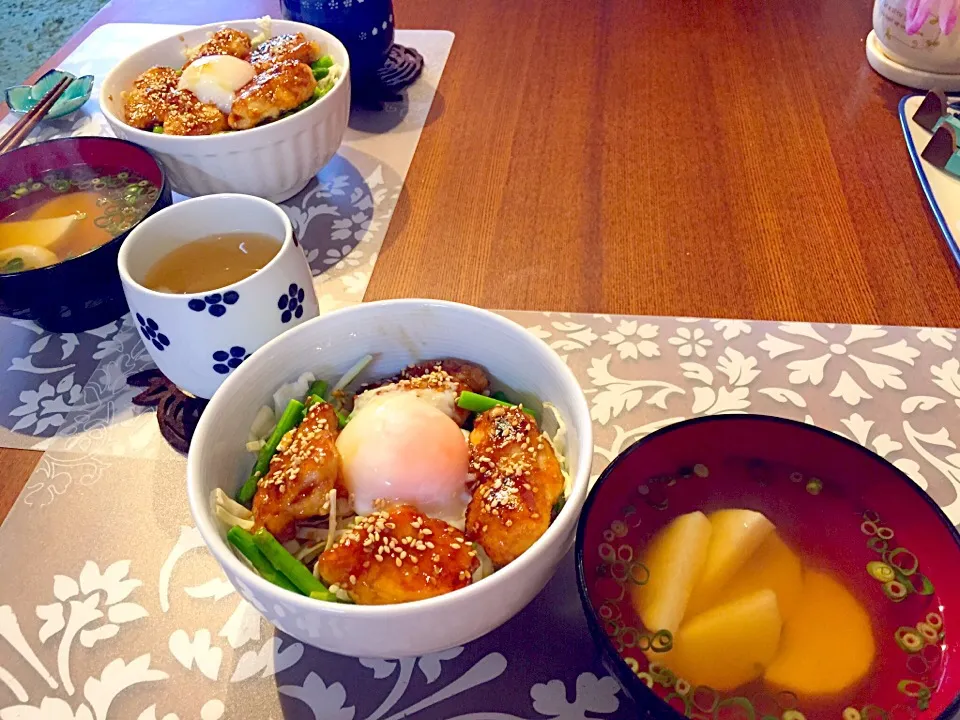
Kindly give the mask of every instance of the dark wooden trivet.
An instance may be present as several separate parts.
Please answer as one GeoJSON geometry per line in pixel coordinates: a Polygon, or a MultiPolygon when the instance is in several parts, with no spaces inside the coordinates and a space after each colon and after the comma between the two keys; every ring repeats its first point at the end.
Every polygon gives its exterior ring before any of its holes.
{"type": "Polygon", "coordinates": [[[157,407],[156,415],[160,431],[165,440],[175,449],[184,453],[188,452],[193,434],[208,401],[188,395],[177,387],[157,369],[150,369],[132,375],[127,378],[128,385],[146,389],[131,400],[133,404],[144,407],[157,407]]]}
{"type": "Polygon", "coordinates": [[[421,75],[424,65],[424,58],[418,51],[395,43],[391,46],[384,64],[377,72],[377,81],[365,83],[355,88],[355,100],[362,105],[378,107],[386,102],[395,102],[403,99],[399,91],[410,85],[421,75]]]}
{"type": "Polygon", "coordinates": [[[421,74],[424,66],[424,57],[413,48],[409,48],[398,44],[393,44],[388,53],[385,63],[378,72],[378,76],[384,89],[396,91],[408,86],[414,82],[421,74]]]}

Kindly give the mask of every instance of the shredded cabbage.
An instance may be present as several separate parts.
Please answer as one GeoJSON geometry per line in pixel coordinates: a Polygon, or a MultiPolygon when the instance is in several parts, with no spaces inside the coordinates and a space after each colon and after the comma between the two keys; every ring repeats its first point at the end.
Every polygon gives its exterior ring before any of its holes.
{"type": "Polygon", "coordinates": [[[262,440],[268,437],[277,423],[277,417],[272,408],[266,406],[262,406],[255,417],[249,432],[248,439],[249,442],[262,440]]]}
{"type": "Polygon", "coordinates": [[[315,557],[324,551],[325,542],[321,542],[314,544],[305,546],[295,555],[296,559],[306,564],[315,557]]]}
{"type": "Polygon", "coordinates": [[[301,548],[301,544],[297,540],[293,539],[283,543],[283,547],[290,553],[294,555],[300,552],[301,548]]]}
{"type": "Polygon", "coordinates": [[[322,97],[328,93],[336,84],[342,75],[342,67],[335,63],[328,70],[327,76],[318,81],[315,93],[315,97],[322,97]]]}
{"type": "Polygon", "coordinates": [[[328,532],[326,528],[313,527],[309,526],[302,526],[296,529],[296,537],[301,540],[315,541],[325,540],[327,532],[328,532]]]}
{"type": "Polygon", "coordinates": [[[472,581],[477,582],[482,579],[489,576],[494,573],[494,568],[491,560],[479,543],[472,543],[472,548],[476,553],[480,564],[478,568],[473,574],[472,581]]]}
{"type": "Polygon", "coordinates": [[[329,526],[324,551],[329,550],[332,546],[335,540],[337,525],[337,490],[334,488],[329,491],[328,499],[329,507],[329,526]]]}
{"type": "Polygon", "coordinates": [[[334,385],[331,389],[331,395],[343,389],[355,380],[359,375],[373,360],[373,355],[367,354],[360,359],[350,368],[343,375],[334,385]]]}
{"type": "Polygon", "coordinates": [[[254,49],[264,42],[272,37],[272,18],[269,16],[264,16],[254,21],[257,27],[259,32],[251,38],[251,44],[254,49]]]}
{"type": "MultiPolygon", "coordinates": [[[[191,56],[196,53],[206,40],[194,46],[184,46],[181,50],[181,54],[185,59],[191,56]]],[[[212,36],[212,33],[207,33],[207,40],[212,36]]]]}
{"type": "Polygon", "coordinates": [[[226,494],[220,487],[215,490],[215,504],[229,514],[243,520],[250,520],[253,516],[252,511],[244,506],[238,503],[226,494]]]}
{"type": "Polygon", "coordinates": [[[281,385],[273,395],[275,416],[278,420],[286,408],[290,400],[294,400],[302,401],[308,391],[310,386],[316,379],[312,373],[308,372],[303,374],[294,382],[281,385]]]}
{"type": "Polygon", "coordinates": [[[567,499],[572,491],[573,480],[569,472],[569,464],[565,455],[567,448],[567,428],[566,424],[557,408],[551,402],[543,402],[544,422],[548,410],[557,424],[557,429],[551,437],[545,428],[543,433],[553,448],[559,464],[564,481],[563,497],[567,499]]]}
{"type": "Polygon", "coordinates": [[[228,527],[237,526],[245,530],[250,531],[253,527],[254,523],[252,519],[242,519],[230,513],[218,504],[215,508],[215,516],[228,527]]]}

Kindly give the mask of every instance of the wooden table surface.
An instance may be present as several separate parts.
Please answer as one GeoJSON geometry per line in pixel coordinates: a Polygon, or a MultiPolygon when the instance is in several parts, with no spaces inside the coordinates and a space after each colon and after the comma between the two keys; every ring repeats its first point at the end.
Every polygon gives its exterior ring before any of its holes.
{"type": "MultiPolygon", "coordinates": [[[[739,0],[732,2],[641,3],[636,0],[394,0],[399,27],[451,29],[458,34],[365,299],[423,295],[500,308],[960,327],[960,275],[924,198],[905,149],[897,114],[898,100],[908,91],[875,75],[864,58],[864,40],[871,23],[872,0],[739,0]]],[[[42,71],[57,63],[97,26],[112,22],[202,23],[280,13],[276,0],[113,0],[42,71]]],[[[1,450],[0,518],[4,517],[37,460],[38,453],[1,450]]]]}

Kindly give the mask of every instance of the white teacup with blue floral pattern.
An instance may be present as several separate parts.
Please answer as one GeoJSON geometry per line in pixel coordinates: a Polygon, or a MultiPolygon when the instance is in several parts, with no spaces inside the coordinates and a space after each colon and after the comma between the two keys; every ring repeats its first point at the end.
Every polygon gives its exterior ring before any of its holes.
{"type": "Polygon", "coordinates": [[[318,315],[318,303],[312,284],[312,274],[285,212],[269,201],[236,193],[200,197],[178,203],[144,220],[130,234],[119,252],[118,265],[124,292],[144,344],[159,369],[178,387],[201,398],[210,398],[225,379],[253,352],[280,334],[318,315]],[[232,285],[202,293],[178,294],[155,292],[140,284],[156,262],[182,245],[211,235],[238,232],[264,233],[282,243],[279,253],[260,271],[232,285]]]}

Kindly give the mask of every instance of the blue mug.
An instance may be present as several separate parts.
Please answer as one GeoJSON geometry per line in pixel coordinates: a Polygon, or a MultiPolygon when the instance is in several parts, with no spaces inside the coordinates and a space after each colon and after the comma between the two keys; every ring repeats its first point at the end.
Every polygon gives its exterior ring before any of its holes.
{"type": "Polygon", "coordinates": [[[316,26],[334,35],[345,45],[350,59],[352,81],[356,87],[376,80],[378,70],[383,66],[394,40],[394,21],[392,0],[281,0],[282,18],[316,26]]]}

